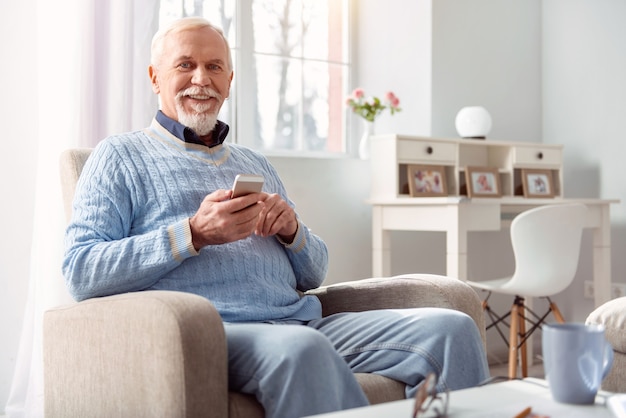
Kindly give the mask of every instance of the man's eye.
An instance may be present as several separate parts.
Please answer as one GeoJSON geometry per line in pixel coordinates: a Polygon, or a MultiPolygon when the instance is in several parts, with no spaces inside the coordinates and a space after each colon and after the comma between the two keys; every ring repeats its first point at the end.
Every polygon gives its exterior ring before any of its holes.
{"type": "Polygon", "coordinates": [[[218,72],[222,70],[222,67],[220,65],[216,64],[211,64],[208,66],[209,70],[210,70],[214,72],[218,72]]]}
{"type": "Polygon", "coordinates": [[[185,69],[189,69],[191,68],[191,64],[186,62],[182,63],[180,63],[179,66],[180,68],[185,69]]]}

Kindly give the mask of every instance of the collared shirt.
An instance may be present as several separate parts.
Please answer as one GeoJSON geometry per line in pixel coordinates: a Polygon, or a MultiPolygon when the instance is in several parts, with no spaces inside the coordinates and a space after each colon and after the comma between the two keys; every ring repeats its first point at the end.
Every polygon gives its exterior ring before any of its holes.
{"type": "MultiPolygon", "coordinates": [[[[206,145],[192,129],[167,116],[159,109],[156,115],[156,120],[166,129],[172,134],[183,141],[202,145],[206,145]]],[[[225,123],[218,120],[212,132],[212,139],[210,147],[214,147],[223,143],[229,131],[229,126],[225,123]]]]}

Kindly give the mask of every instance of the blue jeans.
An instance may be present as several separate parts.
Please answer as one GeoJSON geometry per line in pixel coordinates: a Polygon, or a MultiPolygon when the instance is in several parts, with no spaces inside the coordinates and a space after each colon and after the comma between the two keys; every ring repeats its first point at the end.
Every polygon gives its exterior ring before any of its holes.
{"type": "Polygon", "coordinates": [[[229,357],[229,389],[254,395],[264,407],[268,418],[292,418],[368,405],[366,397],[353,375],[354,372],[375,373],[406,383],[406,397],[414,396],[417,386],[429,372],[434,372],[439,376],[438,390],[450,389],[454,390],[475,386],[488,377],[487,361],[478,329],[470,317],[458,311],[434,308],[383,310],[354,313],[341,313],[304,323],[287,322],[283,323],[225,324],[229,357]]]}

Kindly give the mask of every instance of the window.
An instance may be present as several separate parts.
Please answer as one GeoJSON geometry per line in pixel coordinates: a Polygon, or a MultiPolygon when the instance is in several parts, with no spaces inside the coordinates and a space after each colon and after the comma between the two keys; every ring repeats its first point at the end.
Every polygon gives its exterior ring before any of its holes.
{"type": "Polygon", "coordinates": [[[349,71],[348,34],[349,0],[231,0],[209,1],[161,0],[161,23],[174,18],[193,15],[206,17],[209,21],[222,27],[229,41],[233,55],[235,75],[230,98],[224,105],[220,118],[231,125],[233,140],[253,148],[274,153],[289,152],[339,154],[346,152],[346,109],[344,101],[347,94],[349,71]]]}

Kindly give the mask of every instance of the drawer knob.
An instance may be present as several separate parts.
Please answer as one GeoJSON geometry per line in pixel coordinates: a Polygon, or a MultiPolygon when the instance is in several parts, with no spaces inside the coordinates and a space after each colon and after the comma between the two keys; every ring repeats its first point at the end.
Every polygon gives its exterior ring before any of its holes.
{"type": "Polygon", "coordinates": [[[433,148],[430,146],[429,145],[426,149],[426,153],[430,155],[431,154],[433,153],[433,148]]]}
{"type": "Polygon", "coordinates": [[[542,152],[538,152],[537,154],[537,158],[540,160],[543,159],[543,154],[542,152]]]}

